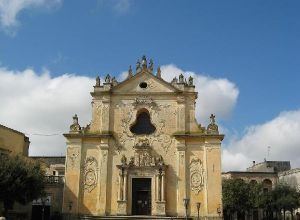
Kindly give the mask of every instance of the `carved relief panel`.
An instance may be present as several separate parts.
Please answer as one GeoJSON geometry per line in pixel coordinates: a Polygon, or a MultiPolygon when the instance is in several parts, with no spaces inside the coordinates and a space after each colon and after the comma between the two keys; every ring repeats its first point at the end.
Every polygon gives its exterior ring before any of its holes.
{"type": "Polygon", "coordinates": [[[97,186],[98,178],[98,163],[95,157],[89,156],[91,157],[87,157],[84,164],[84,189],[89,192],[90,192],[97,186]]]}
{"type": "Polygon", "coordinates": [[[67,162],[68,160],[67,167],[68,169],[72,169],[77,168],[79,167],[79,163],[78,159],[80,151],[80,149],[76,147],[77,148],[69,148],[71,147],[67,148],[67,162]]]}
{"type": "Polygon", "coordinates": [[[204,185],[204,173],[203,162],[198,158],[193,158],[190,163],[190,167],[189,165],[190,171],[190,182],[191,190],[197,194],[203,189],[204,185]]]}

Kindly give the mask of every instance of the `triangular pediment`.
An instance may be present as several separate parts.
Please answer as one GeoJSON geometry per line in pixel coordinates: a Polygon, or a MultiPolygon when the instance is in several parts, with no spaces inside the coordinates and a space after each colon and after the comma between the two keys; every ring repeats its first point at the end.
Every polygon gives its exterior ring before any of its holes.
{"type": "Polygon", "coordinates": [[[130,78],[125,80],[119,84],[113,87],[112,92],[115,93],[139,93],[143,92],[152,93],[171,93],[178,92],[180,91],[171,84],[167,82],[162,79],[155,76],[153,74],[146,70],[142,70],[142,71],[138,73],[130,78]]]}

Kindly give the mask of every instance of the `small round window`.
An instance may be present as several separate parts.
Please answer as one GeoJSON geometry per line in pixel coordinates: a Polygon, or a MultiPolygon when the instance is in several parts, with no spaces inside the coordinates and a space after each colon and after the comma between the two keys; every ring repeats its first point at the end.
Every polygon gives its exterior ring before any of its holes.
{"type": "Polygon", "coordinates": [[[142,82],[139,84],[140,88],[145,89],[146,89],[148,85],[147,84],[146,82],[142,82]]]}

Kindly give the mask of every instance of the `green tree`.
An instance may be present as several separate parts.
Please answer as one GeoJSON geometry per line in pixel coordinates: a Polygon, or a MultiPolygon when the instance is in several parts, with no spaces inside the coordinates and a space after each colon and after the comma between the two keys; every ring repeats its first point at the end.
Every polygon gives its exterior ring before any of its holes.
{"type": "Polygon", "coordinates": [[[283,210],[284,216],[284,220],[285,218],[285,213],[288,209],[292,213],[294,212],[292,211],[300,206],[300,195],[298,191],[294,188],[285,183],[282,182],[275,186],[275,187],[269,194],[270,200],[270,204],[273,210],[276,211],[277,215],[283,210]]]}
{"type": "Polygon", "coordinates": [[[222,184],[223,196],[223,203],[224,213],[230,212],[229,213],[231,214],[236,212],[240,216],[244,216],[246,211],[250,211],[252,209],[259,207],[259,206],[261,202],[262,188],[260,184],[255,184],[247,183],[241,179],[225,179],[222,184]]]}
{"type": "Polygon", "coordinates": [[[7,216],[7,211],[12,208],[14,203],[17,202],[21,204],[25,204],[44,195],[45,174],[41,167],[40,163],[24,157],[19,155],[0,155],[0,200],[4,206],[4,212],[7,216]]]}

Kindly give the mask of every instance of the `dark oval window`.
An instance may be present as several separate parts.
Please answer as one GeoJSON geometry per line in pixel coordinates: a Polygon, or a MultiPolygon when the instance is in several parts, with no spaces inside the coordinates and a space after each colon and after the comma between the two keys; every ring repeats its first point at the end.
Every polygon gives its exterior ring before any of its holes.
{"type": "Polygon", "coordinates": [[[131,126],[130,131],[135,134],[139,135],[144,134],[150,134],[154,133],[156,129],[154,125],[151,122],[150,116],[147,110],[141,112],[137,115],[136,122],[131,126]]]}
{"type": "Polygon", "coordinates": [[[144,88],[143,89],[147,88],[147,83],[146,82],[142,82],[139,84],[140,88],[144,88]]]}

